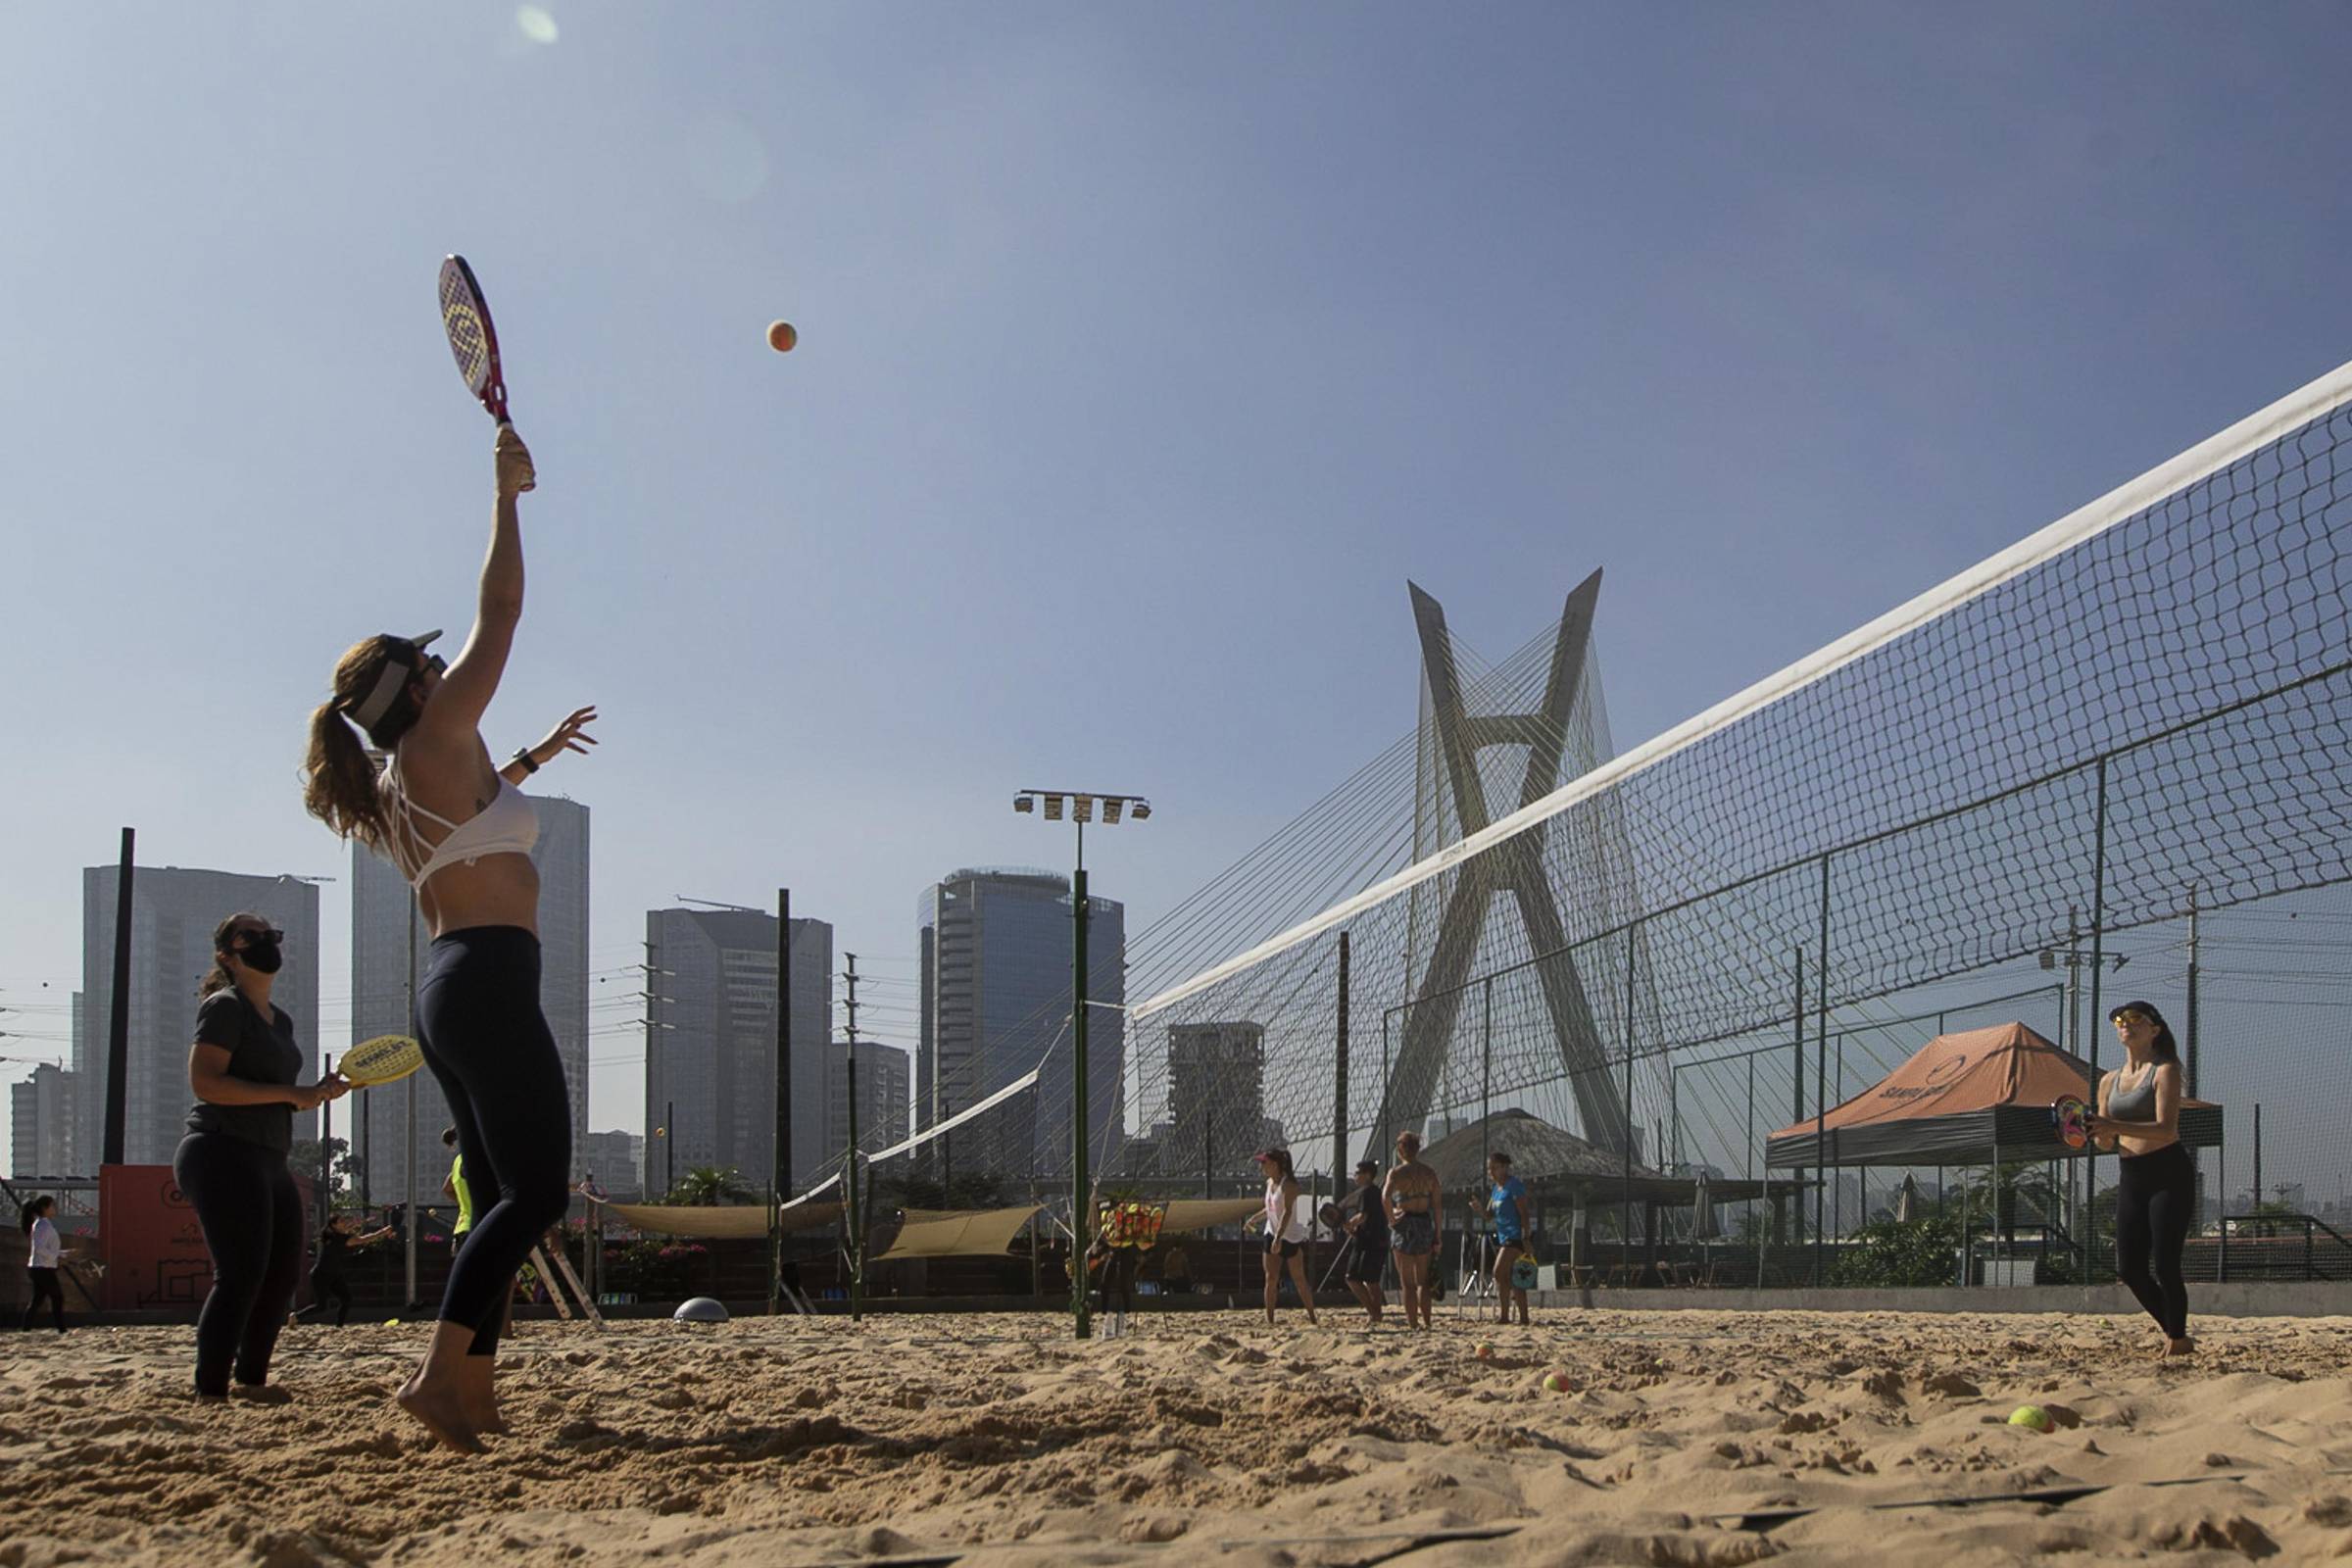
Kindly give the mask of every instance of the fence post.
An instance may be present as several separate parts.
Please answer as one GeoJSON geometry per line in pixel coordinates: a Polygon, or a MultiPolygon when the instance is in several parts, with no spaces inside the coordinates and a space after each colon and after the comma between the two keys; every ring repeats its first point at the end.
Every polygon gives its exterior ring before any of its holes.
{"type": "MultiPolygon", "coordinates": [[[[1805,1034],[1805,996],[1803,956],[1801,947],[1792,954],[1795,991],[1792,1017],[1792,1096],[1791,1126],[1803,1120],[1803,1045],[1805,1034]]],[[[1799,1166],[1793,1169],[1789,1204],[1792,1243],[1801,1243],[1804,1236],[1802,1185],[1806,1167],[1799,1166]]]]}
{"type": "Polygon", "coordinates": [[[1627,926],[1627,948],[1624,1033],[1625,1066],[1624,1104],[1624,1136],[1622,1145],[1623,1186],[1621,1208],[1621,1262],[1625,1267],[1625,1279],[1629,1289],[1633,1283],[1631,1215],[1632,1207],[1633,1149],[1637,1125],[1634,1110],[1634,1018],[1636,1000],[1636,941],[1639,919],[1627,926]]]}
{"type": "MultiPolygon", "coordinates": [[[[1831,894],[1831,858],[1826,852],[1822,858],[1820,925],[1820,956],[1817,967],[1818,1025],[1816,1062],[1816,1159],[1826,1159],[1826,1066],[1829,1048],[1828,961],[1830,947],[1831,894]]],[[[1826,1239],[1823,1229],[1825,1191],[1817,1186],[1815,1207],[1814,1285],[1823,1286],[1826,1257],[1826,1239]]],[[[1825,1182],[1836,1180],[1835,1168],[1823,1163],[1821,1170],[1825,1182]]]]}
{"type": "Polygon", "coordinates": [[[1338,940],[1335,1096],[1333,1134],[1333,1182],[1335,1190],[1339,1188],[1347,1162],[1349,1016],[1349,933],[1343,928],[1338,940]]]}
{"type": "MultiPolygon", "coordinates": [[[[2101,757],[2096,767],[2096,804],[2094,819],[2094,880],[2090,937],[2091,941],[2090,1015],[2087,1031],[2089,1046],[2087,1056],[2091,1092],[2095,1102],[2100,1076],[2099,1045],[2104,1017],[2101,1007],[2102,1001],[2105,872],[2105,835],[2107,812],[2107,758],[2101,757]]],[[[2088,1275],[2097,1277],[2095,1203],[2096,1182],[2096,1157],[2086,1158],[2084,1177],[2085,1205],[2090,1211],[2085,1223],[2085,1244],[2088,1249],[2088,1275]]]]}

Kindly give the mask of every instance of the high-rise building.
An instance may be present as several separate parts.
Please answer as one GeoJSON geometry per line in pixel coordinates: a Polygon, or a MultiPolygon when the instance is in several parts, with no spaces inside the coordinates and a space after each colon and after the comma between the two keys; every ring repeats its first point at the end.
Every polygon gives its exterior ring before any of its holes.
{"type": "Polygon", "coordinates": [[[1247,1021],[1173,1024],[1168,1031],[1169,1128],[1159,1157],[1167,1172],[1222,1178],[1250,1174],[1252,1153],[1265,1147],[1266,1121],[1263,1110],[1264,1050],[1262,1025],[1247,1021]]]}
{"type": "Polygon", "coordinates": [[[608,1198],[615,1201],[636,1201],[645,1194],[641,1167],[643,1139],[624,1130],[586,1133],[575,1160],[584,1176],[592,1176],[608,1198]]]}
{"type": "MultiPolygon", "coordinates": [[[[919,1127],[935,1126],[1042,1065],[1037,1092],[1023,1095],[943,1138],[935,1158],[951,1171],[1025,1177],[1056,1169],[1070,1159],[1073,1046],[1069,1028],[1074,952],[1069,882],[1054,873],[1012,869],[962,869],[925,891],[918,903],[920,1005],[915,1119],[919,1127]]],[[[1106,1160],[1122,1118],[1124,1051],[1124,909],[1119,902],[1092,894],[1089,938],[1089,1122],[1094,1159],[1106,1160]]]]}
{"type": "MultiPolygon", "coordinates": [[[[670,908],[647,912],[648,1015],[645,1124],[662,1132],[648,1143],[647,1195],[665,1194],[671,1168],[681,1177],[695,1166],[732,1167],[746,1186],[764,1192],[774,1159],[777,919],[771,914],[750,909],[670,908]]],[[[805,1173],[819,1167],[826,1114],[824,1061],[831,1012],[832,926],[820,920],[794,919],[791,943],[792,1069],[791,1160],[796,1191],[805,1173]]]]}
{"type": "MultiPolygon", "coordinates": [[[[201,980],[214,964],[213,932],[222,919],[246,910],[286,932],[285,962],[273,987],[273,1003],[291,1017],[303,1058],[302,1081],[313,1081],[318,1064],[318,889],[299,878],[171,867],[140,868],[135,872],[131,915],[127,1069],[124,1079],[124,1161],[135,1164],[169,1164],[184,1131],[192,1097],[186,1071],[201,980]]],[[[77,1159],[94,1170],[103,1158],[112,1020],[118,869],[110,865],[83,870],[84,964],[82,1025],[74,1068],[78,1078],[77,1159]]],[[[294,1138],[316,1137],[317,1113],[295,1113],[294,1138]]]]}
{"type": "MultiPolygon", "coordinates": [[[[587,1126],[589,1021],[590,812],[588,807],[562,797],[534,796],[540,834],[531,856],[540,877],[541,1004],[564,1063],[575,1176],[587,1126]]],[[[430,964],[430,940],[404,875],[392,863],[355,841],[352,848],[352,1043],[411,1031],[411,939],[418,978],[430,964]]],[[[408,1164],[405,1136],[414,1094],[418,1203],[437,1204],[450,1158],[440,1140],[450,1112],[429,1069],[398,1084],[355,1093],[337,1120],[365,1128],[359,1139],[368,1200],[376,1204],[405,1201],[408,1164]]]]}
{"type": "Polygon", "coordinates": [[[41,1063],[28,1079],[11,1086],[12,1177],[25,1179],[90,1174],[78,1161],[77,1137],[79,1075],[51,1063],[41,1063]]]}
{"type": "MultiPolygon", "coordinates": [[[[904,1049],[862,1040],[857,1047],[858,1146],[868,1153],[896,1146],[910,1136],[910,1058],[904,1049]]],[[[826,1056],[827,1107],[823,1151],[837,1161],[846,1151],[849,1143],[848,1115],[850,1103],[847,1043],[833,1042],[826,1056]]]]}

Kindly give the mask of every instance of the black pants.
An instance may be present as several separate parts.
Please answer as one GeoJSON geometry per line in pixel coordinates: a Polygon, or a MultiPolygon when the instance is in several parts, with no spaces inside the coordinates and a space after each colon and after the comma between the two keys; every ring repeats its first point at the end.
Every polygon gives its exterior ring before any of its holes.
{"type": "Polygon", "coordinates": [[[310,1276],[313,1298],[312,1310],[321,1310],[328,1297],[332,1296],[336,1302],[334,1322],[337,1327],[345,1326],[352,1299],[350,1287],[340,1271],[314,1268],[310,1276]]]}
{"type": "Polygon", "coordinates": [[[448,1099],[475,1218],[453,1263],[438,1317],[475,1330],[469,1354],[495,1355],[510,1283],[546,1231],[563,1220],[569,1201],[569,1104],[563,1064],[540,1006],[541,948],[536,936],[517,927],[477,927],[436,937],[418,995],[420,1042],[426,1062],[448,1099]]]}
{"type": "Polygon", "coordinates": [[[174,1180],[195,1207],[213,1262],[214,1285],[202,1308],[197,1327],[196,1384],[201,1394],[226,1396],[232,1369],[239,1384],[265,1384],[278,1333],[294,1302],[306,1250],[302,1204],[284,1153],[224,1133],[190,1133],[181,1141],[173,1161],[174,1180]]]}
{"type": "Polygon", "coordinates": [[[2185,1338],[2187,1309],[2181,1259],[2194,1209],[2194,1167],[2185,1148],[2176,1143],[2150,1153],[2121,1158],[2117,1196],[2117,1258],[2119,1277],[2168,1335],[2175,1339],[2185,1338]]]}
{"type": "Polygon", "coordinates": [[[52,1305],[55,1327],[60,1334],[65,1331],[63,1295],[59,1272],[56,1268],[29,1267],[27,1271],[32,1292],[22,1317],[21,1330],[32,1329],[41,1301],[46,1298],[52,1305]]]}

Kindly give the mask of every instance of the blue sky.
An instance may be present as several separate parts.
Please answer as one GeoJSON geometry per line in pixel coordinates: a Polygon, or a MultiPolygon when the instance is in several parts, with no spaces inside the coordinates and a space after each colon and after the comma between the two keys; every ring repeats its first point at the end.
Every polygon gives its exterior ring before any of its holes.
{"type": "MultiPolygon", "coordinates": [[[[0,714],[0,1003],[58,1000],[79,977],[78,867],[107,860],[125,822],[153,862],[343,875],[344,855],[296,799],[303,719],[342,647],[372,630],[465,625],[487,516],[490,426],[458,386],[430,306],[438,257],[468,253],[497,308],[516,415],[544,477],[525,507],[532,595],[516,661],[486,732],[502,756],[581,701],[603,706],[602,752],[543,776],[595,809],[597,962],[633,957],[645,908],[680,895],[764,904],[780,883],[882,974],[910,975],[917,891],[960,863],[1064,863],[1067,838],[1007,809],[1015,786],[1069,784],[1152,794],[1160,813],[1099,840],[1096,883],[1142,927],[1413,722],[1416,672],[1405,579],[1436,592],[1464,642],[1497,656],[1533,634],[1593,564],[1607,568],[1597,634],[1621,745],[1662,729],[2316,375],[2352,354],[2342,77],[2352,15],[2336,6],[1059,6],[547,5],[561,35],[535,44],[502,4],[13,7],[1,14],[0,522],[8,542],[0,714]],[[776,316],[803,332],[788,358],[760,338],[776,316]]],[[[599,1039],[595,1125],[641,1125],[627,1036],[599,1039]]],[[[345,996],[344,881],[328,888],[324,994],[345,996]]]]}

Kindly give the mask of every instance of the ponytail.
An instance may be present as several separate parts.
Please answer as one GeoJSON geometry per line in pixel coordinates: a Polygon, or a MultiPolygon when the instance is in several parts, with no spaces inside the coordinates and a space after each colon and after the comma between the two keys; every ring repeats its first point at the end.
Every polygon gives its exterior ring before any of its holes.
{"type": "Polygon", "coordinates": [[[387,837],[375,766],[334,701],[319,705],[312,714],[309,744],[304,765],[304,799],[307,809],[342,838],[357,838],[371,847],[379,847],[387,837]]]}
{"type": "Polygon", "coordinates": [[[237,911],[218,923],[213,934],[213,947],[216,956],[215,962],[200,980],[197,995],[200,1001],[232,987],[235,982],[218,956],[229,951],[239,921],[260,918],[254,911],[237,911]]]}
{"type": "MultiPolygon", "coordinates": [[[[343,839],[356,838],[372,849],[384,851],[391,835],[378,784],[377,769],[346,712],[377,684],[386,661],[410,645],[380,634],[352,647],[339,661],[333,677],[334,696],[313,711],[303,770],[305,808],[343,839]]],[[[413,710],[388,715],[369,739],[379,750],[389,752],[414,721],[413,710]]]]}
{"type": "Polygon", "coordinates": [[[29,1235],[35,1223],[42,1215],[42,1211],[55,1200],[49,1196],[36,1194],[21,1204],[21,1226],[24,1233],[29,1235]]]}

